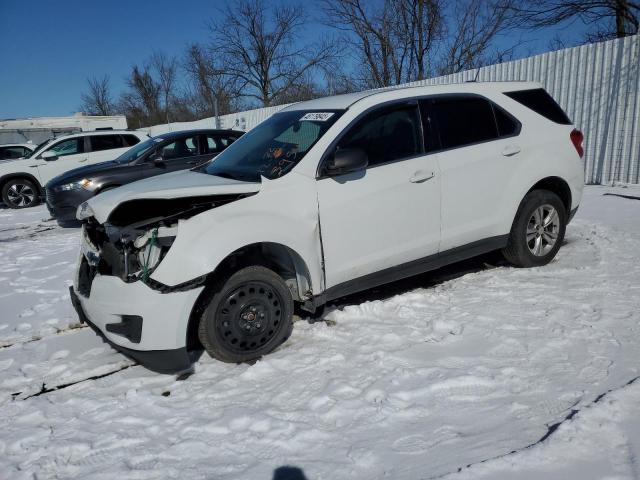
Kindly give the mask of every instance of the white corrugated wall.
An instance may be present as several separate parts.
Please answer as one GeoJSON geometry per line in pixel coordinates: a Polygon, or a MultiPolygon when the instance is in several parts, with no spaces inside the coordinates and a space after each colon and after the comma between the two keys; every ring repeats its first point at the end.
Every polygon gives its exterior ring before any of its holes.
{"type": "MultiPolygon", "coordinates": [[[[471,70],[412,83],[407,85],[424,85],[465,82],[477,77],[479,81],[534,81],[542,83],[550,94],[556,99],[585,136],[585,183],[609,183],[613,182],[640,183],[640,35],[635,36],[555,51],[521,59],[471,70]]],[[[220,116],[221,127],[248,130],[287,105],[282,105],[220,116]]]]}

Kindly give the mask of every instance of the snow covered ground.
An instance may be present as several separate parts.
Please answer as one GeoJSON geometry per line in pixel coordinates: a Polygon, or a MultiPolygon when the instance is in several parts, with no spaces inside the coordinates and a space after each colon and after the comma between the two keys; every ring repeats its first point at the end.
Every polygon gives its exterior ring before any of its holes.
{"type": "Polygon", "coordinates": [[[322,322],[297,321],[292,338],[278,351],[253,365],[226,365],[203,356],[188,379],[151,373],[109,348],[89,329],[78,324],[67,294],[77,255],[78,230],[57,228],[42,207],[17,212],[0,208],[0,479],[92,478],[291,479],[394,478],[503,479],[623,479],[640,478],[640,380],[630,383],[640,375],[640,201],[604,194],[613,193],[640,197],[640,188],[587,187],[580,210],[555,261],[546,267],[526,270],[510,268],[489,256],[346,299],[326,312],[322,322]]]}

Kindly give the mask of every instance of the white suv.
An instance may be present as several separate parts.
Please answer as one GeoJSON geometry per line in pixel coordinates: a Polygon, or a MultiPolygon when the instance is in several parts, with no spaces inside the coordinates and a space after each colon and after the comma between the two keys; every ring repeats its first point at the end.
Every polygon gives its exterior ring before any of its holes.
{"type": "Polygon", "coordinates": [[[212,357],[229,362],[251,361],[279,347],[291,333],[294,304],[311,312],[334,299],[499,248],[516,267],[542,266],[552,260],[562,243],[566,226],[579,205],[583,187],[582,136],[551,97],[536,83],[469,83],[452,85],[394,89],[322,98],[290,106],[254,128],[205,167],[136,182],[93,198],[79,207],[78,218],[84,220],[82,250],[71,296],[79,315],[119,349],[157,371],[176,370],[190,365],[189,351],[203,347],[212,357]]]}
{"type": "Polygon", "coordinates": [[[28,157],[8,161],[0,162],[0,191],[2,201],[10,208],[24,208],[36,205],[44,194],[44,185],[53,178],[70,170],[86,165],[112,160],[140,141],[148,138],[147,133],[135,131],[125,131],[105,130],[78,133],[50,139],[36,147],[34,151],[28,157]]]}

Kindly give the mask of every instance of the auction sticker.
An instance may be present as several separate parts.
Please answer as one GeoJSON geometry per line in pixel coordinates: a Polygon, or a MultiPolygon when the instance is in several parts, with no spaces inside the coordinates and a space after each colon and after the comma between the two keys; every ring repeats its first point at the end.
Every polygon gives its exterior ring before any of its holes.
{"type": "Polygon", "coordinates": [[[306,114],[299,120],[302,121],[322,121],[322,122],[326,121],[334,115],[334,112],[311,112],[306,114]]]}

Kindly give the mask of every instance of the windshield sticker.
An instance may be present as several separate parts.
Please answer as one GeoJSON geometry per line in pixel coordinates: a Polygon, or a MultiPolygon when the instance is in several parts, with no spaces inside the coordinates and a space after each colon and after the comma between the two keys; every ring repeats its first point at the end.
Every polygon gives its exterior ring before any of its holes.
{"type": "Polygon", "coordinates": [[[322,121],[322,122],[326,121],[334,115],[334,112],[312,112],[304,115],[300,120],[301,121],[322,121]]]}

